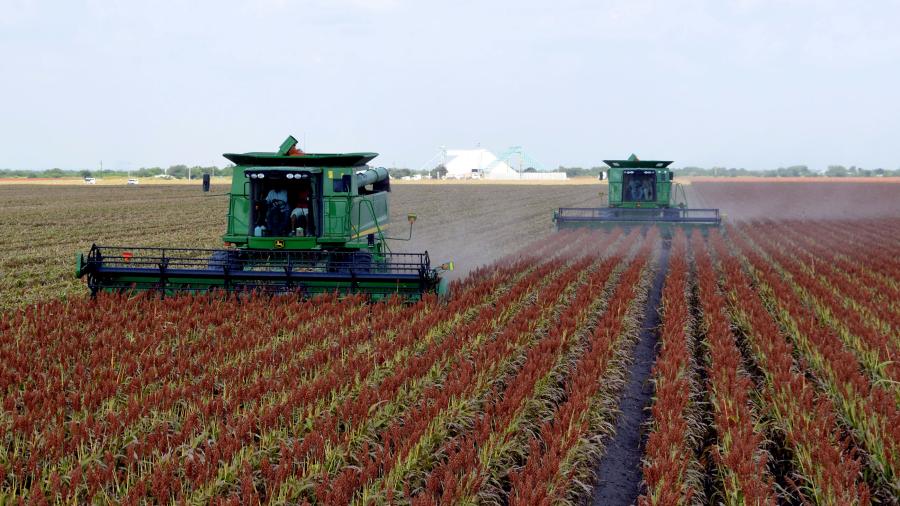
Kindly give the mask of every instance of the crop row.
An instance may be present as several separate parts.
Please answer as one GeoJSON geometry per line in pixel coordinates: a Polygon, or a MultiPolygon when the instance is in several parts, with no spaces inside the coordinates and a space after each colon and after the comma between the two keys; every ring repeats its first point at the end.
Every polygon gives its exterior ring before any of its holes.
{"type": "Polygon", "coordinates": [[[762,389],[761,406],[784,439],[787,452],[792,455],[793,475],[782,479],[794,490],[785,492],[822,504],[856,504],[869,501],[870,488],[861,478],[862,464],[837,424],[836,408],[827,395],[819,390],[794,364],[795,348],[788,336],[783,332],[775,315],[769,312],[759,291],[739,254],[735,254],[718,234],[713,234],[709,240],[722,264],[725,285],[729,295],[729,312],[740,330],[745,336],[750,357],[762,376],[762,389]]]}
{"type": "Polygon", "coordinates": [[[696,477],[698,472],[693,446],[698,428],[693,415],[692,396],[697,390],[692,361],[692,346],[694,323],[690,308],[688,277],[687,238],[679,229],[672,241],[667,275],[662,289],[660,342],[661,346],[653,371],[653,380],[655,387],[655,401],[652,408],[651,431],[646,447],[643,472],[648,491],[640,502],[644,504],[688,504],[694,502],[699,491],[696,477]]]}
{"type": "Polygon", "coordinates": [[[536,243],[453,284],[453,298],[444,304],[429,296],[414,304],[325,296],[299,302],[289,297],[132,297],[108,294],[95,300],[54,300],[0,316],[0,384],[3,400],[0,412],[0,497],[45,502],[108,502],[136,504],[142,501],[204,503],[323,503],[504,501],[534,493],[536,483],[529,473],[531,462],[543,462],[540,470],[553,469],[554,496],[574,494],[564,477],[589,472],[590,441],[604,430],[594,409],[613,395],[603,381],[606,364],[624,368],[614,355],[631,327],[626,317],[635,311],[657,240],[654,232],[562,233],[557,243],[536,243]],[[563,434],[550,421],[562,416],[573,419],[563,434]],[[560,438],[564,454],[551,453],[560,438]]]}
{"type": "Polygon", "coordinates": [[[608,307],[588,336],[588,340],[579,350],[573,370],[564,386],[562,401],[553,408],[541,425],[539,435],[531,437],[528,447],[528,456],[521,470],[511,473],[511,505],[552,504],[561,501],[574,501],[582,491],[578,484],[590,482],[592,475],[591,465],[603,451],[603,436],[610,436],[613,411],[609,408],[617,404],[628,360],[622,352],[627,354],[636,336],[638,324],[637,319],[641,311],[649,280],[651,256],[657,245],[658,231],[651,230],[636,258],[621,275],[618,287],[608,307]]]}
{"type": "MultiPolygon", "coordinates": [[[[812,229],[834,232],[832,239],[813,238],[800,222],[756,222],[727,227],[727,234],[694,232],[689,243],[680,231],[673,234],[668,272],[662,292],[659,354],[653,372],[655,391],[644,458],[643,504],[722,502],[728,504],[773,504],[781,501],[826,504],[862,504],[871,501],[890,502],[900,495],[897,464],[900,460],[900,412],[897,400],[895,324],[890,306],[887,311],[865,310],[867,289],[857,284],[848,287],[842,248],[830,246],[850,233],[832,224],[810,223],[812,229]],[[806,247],[833,250],[830,263],[819,260],[806,247]]],[[[861,242],[882,245],[872,264],[855,257],[855,273],[866,275],[881,288],[890,287],[894,280],[891,239],[863,229],[861,242]]]]}
{"type": "Polygon", "coordinates": [[[778,271],[776,265],[788,262],[779,254],[767,255],[765,247],[771,243],[752,244],[736,231],[731,235],[747,260],[748,266],[755,275],[760,294],[813,373],[820,381],[844,423],[849,427],[857,443],[866,451],[874,482],[884,487],[895,497],[900,495],[900,416],[895,397],[895,387],[886,387],[872,381],[863,374],[863,366],[850,349],[846,347],[836,332],[817,316],[814,303],[804,303],[800,294],[805,294],[803,281],[811,281],[801,277],[799,283],[784,271],[778,271]]]}
{"type": "Polygon", "coordinates": [[[791,284],[804,303],[814,310],[817,318],[838,335],[841,341],[857,355],[871,378],[890,386],[896,395],[900,394],[900,364],[894,361],[900,354],[900,345],[891,337],[897,326],[897,319],[892,315],[876,311],[884,305],[872,304],[868,294],[863,291],[861,283],[837,279],[838,272],[812,254],[797,248],[797,244],[785,238],[792,237],[788,230],[774,227],[768,231],[756,226],[743,229],[761,248],[778,272],[792,280],[791,284]]]}
{"type": "Polygon", "coordinates": [[[718,287],[718,277],[706,243],[699,232],[695,231],[689,243],[684,233],[678,230],[672,239],[668,273],[662,290],[660,350],[653,372],[655,392],[644,459],[643,472],[646,491],[639,502],[643,504],[697,504],[720,501],[729,504],[774,504],[776,500],[771,472],[767,469],[768,456],[763,447],[766,436],[757,429],[759,417],[752,407],[752,382],[743,365],[744,359],[728,323],[725,297],[718,287]],[[705,418],[704,409],[710,412],[705,418]]]}

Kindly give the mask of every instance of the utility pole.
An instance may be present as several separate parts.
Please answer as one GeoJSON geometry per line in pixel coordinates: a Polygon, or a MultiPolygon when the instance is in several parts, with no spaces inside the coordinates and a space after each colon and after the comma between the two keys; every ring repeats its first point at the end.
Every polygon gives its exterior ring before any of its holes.
{"type": "Polygon", "coordinates": [[[100,177],[102,180],[103,164],[102,159],[100,162],[100,177]]]}

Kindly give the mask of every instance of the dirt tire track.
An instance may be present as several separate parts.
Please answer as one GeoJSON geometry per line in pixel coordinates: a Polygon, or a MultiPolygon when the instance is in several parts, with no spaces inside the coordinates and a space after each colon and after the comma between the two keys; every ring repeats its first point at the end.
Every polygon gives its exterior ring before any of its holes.
{"type": "Polygon", "coordinates": [[[620,413],[616,421],[615,434],[606,446],[606,450],[596,470],[597,481],[593,493],[592,504],[596,506],[633,505],[643,489],[642,460],[647,437],[643,430],[649,418],[649,410],[654,391],[650,378],[653,365],[657,358],[658,329],[661,320],[659,312],[663,285],[667,271],[670,243],[663,241],[657,268],[649,291],[638,341],[633,348],[633,359],[620,403],[620,413]]]}

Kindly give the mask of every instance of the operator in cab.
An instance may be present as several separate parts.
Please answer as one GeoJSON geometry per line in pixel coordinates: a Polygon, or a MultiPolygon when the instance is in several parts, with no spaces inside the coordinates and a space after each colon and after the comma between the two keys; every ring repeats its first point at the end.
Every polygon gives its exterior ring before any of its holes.
{"type": "Polygon", "coordinates": [[[265,200],[267,205],[266,222],[267,235],[274,236],[285,236],[289,230],[290,222],[290,210],[288,206],[288,197],[287,190],[272,188],[268,193],[265,200]]]}
{"type": "Polygon", "coordinates": [[[309,211],[310,205],[308,189],[300,189],[297,193],[293,209],[290,214],[291,228],[292,234],[299,237],[309,235],[311,231],[310,228],[309,211]]]}
{"type": "Polygon", "coordinates": [[[641,188],[639,183],[634,179],[630,179],[627,185],[624,200],[629,201],[637,201],[641,200],[641,188]]]}
{"type": "Polygon", "coordinates": [[[645,179],[641,186],[641,200],[649,202],[653,200],[653,190],[651,180],[645,179]]]}

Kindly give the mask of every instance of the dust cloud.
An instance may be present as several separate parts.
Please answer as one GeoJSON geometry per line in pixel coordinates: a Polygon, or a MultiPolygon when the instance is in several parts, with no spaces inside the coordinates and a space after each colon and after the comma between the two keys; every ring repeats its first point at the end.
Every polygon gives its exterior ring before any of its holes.
{"type": "MultiPolygon", "coordinates": [[[[408,234],[407,213],[417,213],[412,241],[388,241],[394,252],[428,252],[433,265],[453,260],[457,269],[448,278],[456,280],[477,267],[493,262],[553,233],[552,212],[559,207],[601,207],[607,204],[598,193],[606,190],[600,185],[524,185],[406,184],[393,186],[391,197],[391,227],[386,236],[406,238],[408,234]]],[[[888,217],[900,218],[900,181],[861,182],[752,180],[717,179],[713,181],[695,181],[685,186],[690,207],[717,207],[732,221],[764,219],[842,219],[888,217]]]]}
{"type": "Polygon", "coordinates": [[[690,207],[716,207],[726,214],[729,221],[744,221],[762,219],[787,219],[822,220],[880,218],[900,218],[900,182],[842,182],[828,181],[796,182],[727,180],[694,182],[685,186],[690,207]]]}
{"type": "Polygon", "coordinates": [[[391,227],[387,237],[404,237],[408,236],[407,213],[416,213],[418,218],[415,224],[411,241],[388,241],[394,252],[428,252],[434,266],[452,259],[457,269],[447,278],[458,279],[473,269],[520,250],[524,246],[553,232],[552,213],[557,207],[574,206],[596,207],[603,205],[597,193],[602,189],[597,185],[456,185],[451,184],[429,185],[394,185],[391,194],[391,227]]]}

